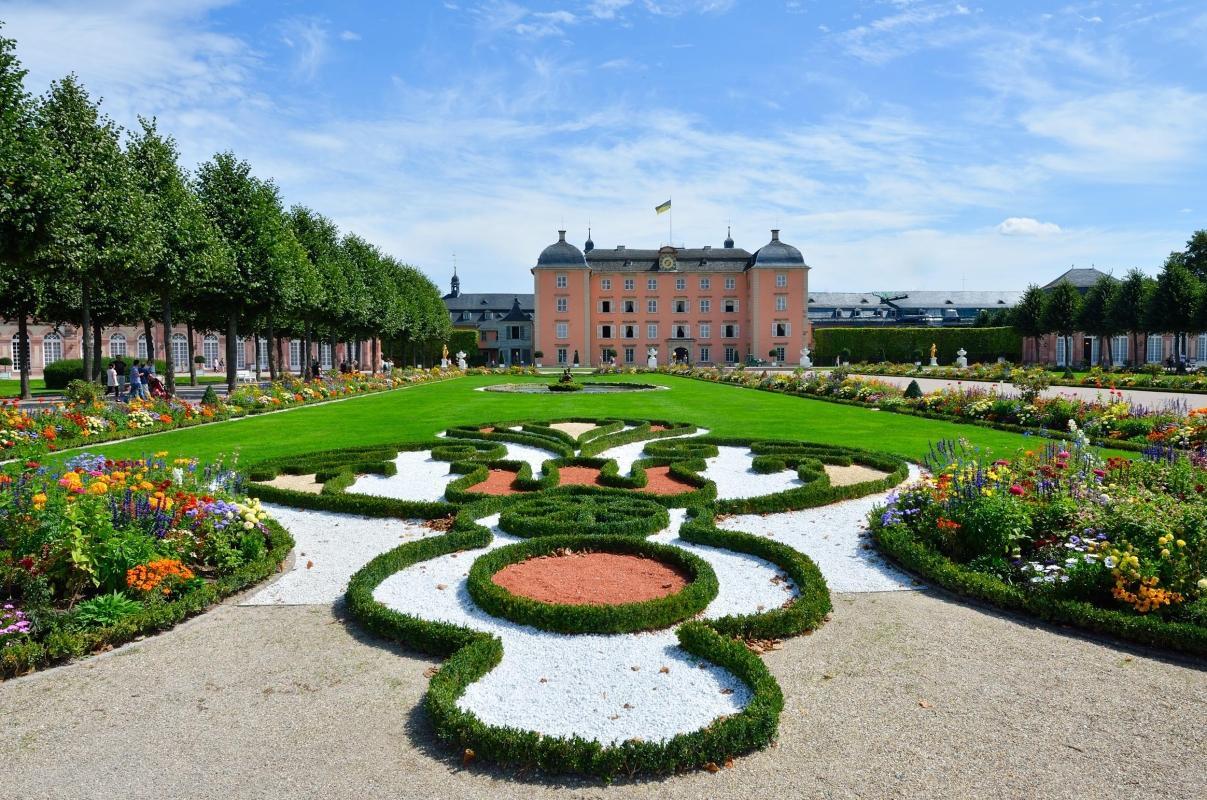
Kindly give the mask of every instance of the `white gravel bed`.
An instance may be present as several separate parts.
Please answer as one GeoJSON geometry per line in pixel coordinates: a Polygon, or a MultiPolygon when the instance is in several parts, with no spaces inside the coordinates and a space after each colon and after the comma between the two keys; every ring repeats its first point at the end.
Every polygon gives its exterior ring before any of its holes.
{"type": "Polygon", "coordinates": [[[671,509],[671,525],[665,530],[648,538],[652,541],[680,547],[707,561],[716,573],[719,585],[718,594],[703,612],[704,617],[714,619],[730,615],[751,614],[778,608],[798,594],[797,589],[777,565],[755,556],[687,542],[678,537],[678,531],[687,515],[685,509],[671,509]]]}
{"type": "Polygon", "coordinates": [[[394,460],[397,471],[395,475],[387,476],[372,474],[358,476],[346,492],[415,501],[437,501],[442,499],[448,483],[460,476],[450,472],[450,462],[433,459],[429,450],[400,452],[394,460]]]}
{"type": "Polygon", "coordinates": [[[417,522],[394,519],[370,518],[324,511],[296,509],[284,506],[265,504],[264,509],[291,534],[295,541],[293,568],[254,594],[242,601],[241,605],[297,605],[330,604],[342,597],[353,574],[376,556],[406,542],[433,535],[433,531],[417,522]]]}
{"type": "Polygon", "coordinates": [[[614,459],[617,463],[619,474],[626,475],[631,473],[633,462],[644,457],[644,449],[647,443],[668,439],[690,437],[707,435],[708,431],[704,429],[698,429],[690,433],[658,439],[650,439],[617,446],[601,452],[597,457],[614,459]]]}
{"type": "MultiPolygon", "coordinates": [[[[912,578],[882,558],[867,535],[866,518],[873,506],[883,502],[887,492],[811,509],[764,515],[740,515],[720,521],[718,527],[730,530],[738,530],[775,539],[806,554],[817,563],[830,589],[835,592],[877,592],[910,590],[914,588],[912,578]]],[[[921,471],[911,465],[908,481],[917,480],[921,471]]]]}
{"type": "Polygon", "coordinates": [[[534,477],[538,475],[544,462],[559,457],[553,452],[533,446],[504,442],[507,451],[505,458],[509,460],[520,461],[526,461],[531,465],[534,477]]]}
{"type": "MultiPolygon", "coordinates": [[[[719,716],[737,713],[750,701],[749,689],[729,672],[696,659],[678,648],[673,630],[639,634],[609,635],[564,635],[545,632],[492,617],[476,607],[468,595],[465,578],[472,560],[483,552],[518,540],[495,530],[495,539],[487,548],[439,557],[413,566],[389,577],[375,592],[375,598],[391,608],[426,619],[450,622],[495,634],[503,640],[504,658],[490,673],[469,686],[457,704],[491,725],[511,726],[557,736],[579,736],[612,745],[637,736],[649,741],[661,741],[680,733],[703,728],[719,716]]],[[[480,521],[491,526],[497,524],[497,515],[480,521]]]]}
{"type": "Polygon", "coordinates": [[[795,469],[766,474],[756,473],[752,468],[753,454],[747,447],[718,446],[719,456],[706,459],[706,470],[701,474],[716,483],[718,499],[732,499],[753,497],[777,493],[802,486],[795,469]]]}

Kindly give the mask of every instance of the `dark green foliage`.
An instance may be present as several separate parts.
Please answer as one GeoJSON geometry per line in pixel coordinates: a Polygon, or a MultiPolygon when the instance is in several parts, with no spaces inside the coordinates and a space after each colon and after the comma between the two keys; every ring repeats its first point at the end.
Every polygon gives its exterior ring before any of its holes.
{"type": "Polygon", "coordinates": [[[542,537],[496,549],[478,557],[470,569],[467,588],[477,605],[488,613],[524,625],[565,634],[584,633],[615,634],[664,628],[698,614],[716,597],[719,587],[716,575],[707,562],[681,548],[653,543],[631,536],[591,535],[575,534],[542,537]],[[508,565],[563,550],[601,552],[646,557],[669,564],[685,574],[689,582],[683,589],[668,596],[640,602],[611,605],[545,603],[514,594],[490,580],[493,575],[508,565]]]}
{"type": "Polygon", "coordinates": [[[924,395],[919,385],[916,380],[912,380],[904,392],[904,397],[908,399],[919,399],[924,395]]]}
{"type": "Polygon", "coordinates": [[[659,531],[669,525],[669,517],[665,507],[646,499],[630,496],[572,495],[526,499],[502,511],[499,527],[503,530],[518,536],[528,537],[576,534],[646,536],[659,531]]]}
{"type": "Polygon", "coordinates": [[[208,385],[200,401],[202,405],[217,406],[219,403],[219,398],[213,385],[208,385]]]}
{"type": "Polygon", "coordinates": [[[455,365],[456,353],[462,351],[466,353],[467,362],[478,357],[478,329],[458,329],[454,328],[449,333],[447,344],[450,359],[455,365]]]}
{"type": "Polygon", "coordinates": [[[941,364],[954,362],[957,350],[963,347],[967,352],[970,363],[992,361],[1001,355],[1014,362],[1021,358],[1021,336],[1011,327],[986,328],[920,328],[890,327],[886,328],[819,328],[814,333],[817,363],[833,363],[835,356],[849,350],[849,360],[855,362],[878,362],[885,361],[914,363],[914,351],[928,352],[932,343],[937,344],[937,357],[941,364]]]}
{"type": "MultiPolygon", "coordinates": [[[[62,359],[45,367],[43,372],[46,389],[64,390],[72,380],[84,380],[84,368],[82,359],[62,359]]],[[[160,360],[155,360],[155,369],[157,374],[162,375],[165,368],[164,362],[160,360]]]]}
{"type": "Polygon", "coordinates": [[[580,391],[584,388],[582,383],[572,381],[570,382],[555,382],[548,385],[549,392],[575,392],[580,391]]]}
{"type": "Polygon", "coordinates": [[[126,617],[138,612],[142,607],[141,603],[126,596],[117,590],[107,594],[102,594],[78,604],[73,610],[72,621],[83,627],[104,627],[113,625],[126,617]]]}

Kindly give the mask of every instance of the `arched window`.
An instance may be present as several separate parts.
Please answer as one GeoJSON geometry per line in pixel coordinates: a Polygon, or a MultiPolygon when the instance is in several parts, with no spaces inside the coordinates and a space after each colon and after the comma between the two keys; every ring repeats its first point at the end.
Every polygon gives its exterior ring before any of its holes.
{"type": "Polygon", "coordinates": [[[189,368],[188,363],[189,358],[187,337],[183,334],[179,333],[174,333],[171,338],[171,343],[173,362],[174,368],[176,372],[187,372],[189,368]]]}
{"type": "Polygon", "coordinates": [[[1068,341],[1066,336],[1058,335],[1056,339],[1056,366],[1067,366],[1068,362],[1067,347],[1068,341]]]}
{"type": "Polygon", "coordinates": [[[216,367],[219,357],[219,341],[217,336],[213,334],[207,334],[203,340],[203,355],[207,366],[216,367]]]}
{"type": "Polygon", "coordinates": [[[1207,333],[1200,333],[1197,338],[1196,360],[1200,362],[1207,361],[1207,333]]]}
{"type": "Polygon", "coordinates": [[[1127,336],[1117,336],[1112,338],[1112,362],[1114,366],[1122,366],[1126,364],[1129,358],[1128,351],[1128,344],[1129,340],[1127,336]]]}
{"type": "Polygon", "coordinates": [[[114,333],[109,338],[109,356],[112,358],[123,357],[127,355],[127,340],[123,333],[114,333]]]}
{"type": "Polygon", "coordinates": [[[236,369],[243,370],[247,368],[247,360],[246,337],[238,337],[236,352],[236,369]]]}
{"type": "Polygon", "coordinates": [[[320,368],[329,370],[333,368],[333,361],[332,346],[330,342],[323,341],[319,345],[319,354],[320,368]]]}
{"type": "Polygon", "coordinates": [[[1147,346],[1147,363],[1159,363],[1163,360],[1164,352],[1164,340],[1162,335],[1152,335],[1148,337],[1147,346]]]}
{"type": "Polygon", "coordinates": [[[43,366],[47,366],[56,362],[63,358],[62,345],[62,337],[56,332],[47,333],[43,338],[43,366]]]}
{"type": "Polygon", "coordinates": [[[268,351],[269,344],[267,338],[261,336],[257,341],[256,363],[262,368],[267,368],[269,361],[268,357],[269,349],[268,351]]]}
{"type": "Polygon", "coordinates": [[[298,370],[302,365],[302,342],[297,339],[292,339],[289,344],[289,365],[292,370],[298,370]]]}
{"type": "MultiPolygon", "coordinates": [[[[14,333],[12,337],[11,346],[11,356],[15,370],[20,371],[23,364],[20,334],[14,333]]],[[[28,336],[26,341],[28,345],[28,336]]]]}
{"type": "Polygon", "coordinates": [[[137,345],[138,360],[146,360],[148,357],[147,338],[145,333],[138,336],[137,345]]]}

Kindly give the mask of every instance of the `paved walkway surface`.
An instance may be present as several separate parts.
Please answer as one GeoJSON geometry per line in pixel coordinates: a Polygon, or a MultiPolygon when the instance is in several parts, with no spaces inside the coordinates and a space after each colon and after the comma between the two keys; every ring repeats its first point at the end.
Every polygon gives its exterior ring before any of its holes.
{"type": "Polygon", "coordinates": [[[392,647],[339,618],[331,606],[241,607],[232,602],[165,633],[87,660],[0,684],[0,762],[6,766],[0,797],[25,800],[83,798],[415,798],[756,798],[1187,798],[1201,795],[1207,751],[1207,675],[1201,662],[1163,661],[1151,654],[1071,636],[924,592],[836,594],[833,618],[812,635],[793,640],[765,656],[787,699],[777,746],[736,760],[734,768],[610,786],[572,780],[527,780],[484,766],[463,767],[455,754],[435,743],[421,705],[432,660],[392,647]]]}
{"type": "MultiPolygon", "coordinates": [[[[1158,391],[1154,390],[1121,389],[1122,396],[1131,403],[1153,409],[1162,409],[1174,403],[1185,409],[1193,409],[1207,406],[1207,394],[1158,391]]],[[[918,385],[925,393],[941,389],[963,387],[996,388],[999,393],[1016,394],[1013,384],[1006,382],[996,382],[917,377],[918,385]]],[[[1075,397],[1087,400],[1106,399],[1109,390],[1085,387],[1053,386],[1043,392],[1043,397],[1075,397]]],[[[871,378],[904,388],[915,378],[908,376],[859,375],[859,377],[871,378]]]]}

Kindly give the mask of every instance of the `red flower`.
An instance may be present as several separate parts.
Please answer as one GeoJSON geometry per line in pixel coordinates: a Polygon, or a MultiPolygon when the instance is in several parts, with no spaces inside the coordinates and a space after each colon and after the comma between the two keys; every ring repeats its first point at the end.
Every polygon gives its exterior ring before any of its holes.
{"type": "Polygon", "coordinates": [[[1009,491],[1012,495],[1019,496],[1023,495],[1025,490],[1020,484],[1015,484],[1010,487],[1009,491]]]}

